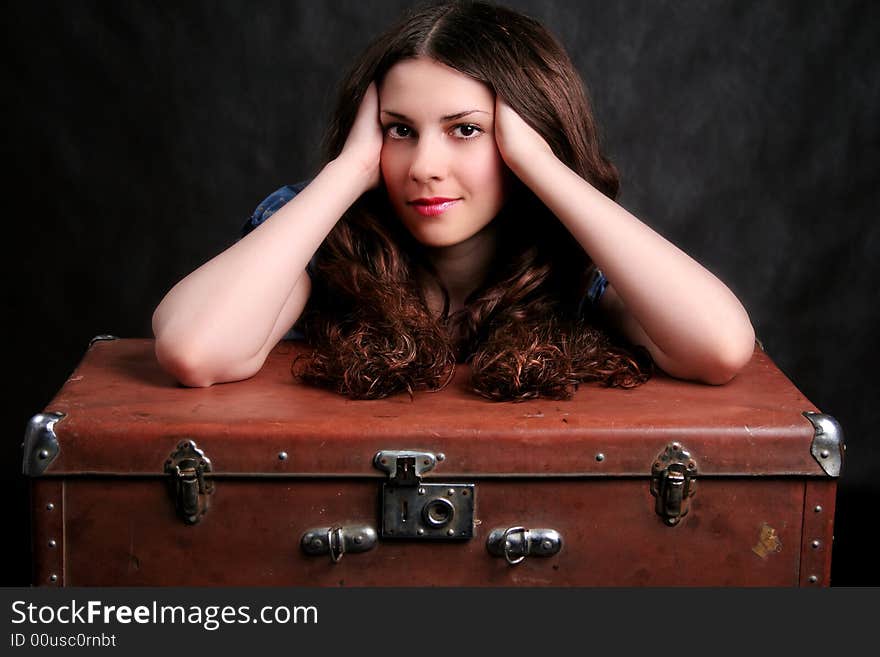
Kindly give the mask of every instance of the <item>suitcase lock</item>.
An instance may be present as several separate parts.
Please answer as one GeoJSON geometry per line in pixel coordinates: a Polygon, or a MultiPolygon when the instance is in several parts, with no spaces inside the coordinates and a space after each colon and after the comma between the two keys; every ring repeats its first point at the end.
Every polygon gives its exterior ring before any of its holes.
{"type": "Polygon", "coordinates": [[[675,526],[689,511],[689,498],[695,494],[697,469],[696,463],[687,450],[679,442],[672,442],[658,456],[652,468],[652,476],[650,488],[651,494],[656,497],[656,511],[668,526],[675,526]]]}
{"type": "Polygon", "coordinates": [[[170,476],[171,488],[177,511],[186,524],[197,524],[208,509],[208,496],[214,492],[213,482],[205,478],[205,474],[212,471],[211,462],[192,440],[184,440],[178,444],[177,448],[169,457],[165,463],[164,472],[170,476]]]}
{"type": "Polygon", "coordinates": [[[449,483],[427,483],[422,481],[421,475],[430,470],[440,461],[444,459],[444,455],[418,451],[379,451],[372,460],[375,467],[389,475],[382,488],[382,509],[381,538],[445,539],[450,540],[469,539],[473,537],[475,484],[449,483]]]}

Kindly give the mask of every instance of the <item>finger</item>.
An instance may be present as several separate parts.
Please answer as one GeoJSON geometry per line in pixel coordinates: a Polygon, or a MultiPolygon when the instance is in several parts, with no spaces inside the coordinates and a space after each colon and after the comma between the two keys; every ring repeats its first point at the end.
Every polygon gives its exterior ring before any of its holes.
{"type": "Polygon", "coordinates": [[[376,99],[378,95],[377,89],[375,80],[368,85],[364,95],[364,100],[367,101],[367,100],[372,101],[376,99]]]}
{"type": "Polygon", "coordinates": [[[360,134],[365,128],[368,125],[379,121],[378,102],[378,95],[375,87],[375,83],[371,83],[365,92],[358,107],[352,128],[360,134]]]}
{"type": "Polygon", "coordinates": [[[378,113],[379,109],[379,99],[377,86],[375,82],[371,82],[366,91],[365,98],[372,112],[378,113]]]}

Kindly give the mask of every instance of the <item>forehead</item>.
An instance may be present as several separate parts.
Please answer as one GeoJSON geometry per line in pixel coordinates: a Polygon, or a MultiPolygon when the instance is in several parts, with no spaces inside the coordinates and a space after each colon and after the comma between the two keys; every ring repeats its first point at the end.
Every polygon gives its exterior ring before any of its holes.
{"type": "Polygon", "coordinates": [[[402,60],[390,68],[379,86],[380,109],[410,115],[414,114],[443,116],[466,110],[479,110],[490,112],[494,109],[494,95],[488,86],[446,65],[427,58],[402,60]]]}

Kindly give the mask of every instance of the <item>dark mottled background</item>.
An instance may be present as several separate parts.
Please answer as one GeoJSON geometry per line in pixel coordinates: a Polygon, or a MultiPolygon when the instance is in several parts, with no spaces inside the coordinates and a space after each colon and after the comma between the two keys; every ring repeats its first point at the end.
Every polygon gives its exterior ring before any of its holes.
{"type": "MultiPolygon", "coordinates": [[[[6,531],[2,584],[29,583],[27,489],[20,470],[20,443],[27,418],[44,408],[97,333],[149,337],[151,312],[172,284],[233,241],[242,220],[269,191],[312,174],[335,85],[353,56],[408,2],[227,2],[5,2],[3,68],[5,131],[5,249],[9,266],[5,326],[10,354],[3,414],[2,481],[6,531]]],[[[743,2],[723,1],[527,2],[509,2],[544,21],[568,47],[591,92],[609,154],[622,172],[622,204],[722,277],[743,301],[769,354],[817,407],[837,417],[847,433],[848,457],[839,490],[833,576],[834,585],[880,584],[880,567],[869,538],[880,508],[880,452],[872,425],[877,402],[878,240],[878,5],[870,2],[743,2]]]]}

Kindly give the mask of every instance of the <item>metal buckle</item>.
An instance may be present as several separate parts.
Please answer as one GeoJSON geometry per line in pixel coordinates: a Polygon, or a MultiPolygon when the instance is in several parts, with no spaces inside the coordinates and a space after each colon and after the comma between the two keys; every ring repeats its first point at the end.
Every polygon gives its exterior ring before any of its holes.
{"type": "Polygon", "coordinates": [[[327,540],[330,558],[335,563],[339,562],[345,554],[345,542],[343,538],[341,525],[328,528],[327,536],[327,540]],[[334,537],[335,537],[336,546],[334,549],[334,537]]]}
{"type": "Polygon", "coordinates": [[[502,535],[500,541],[503,551],[503,555],[508,564],[515,565],[520,563],[525,560],[528,552],[528,531],[524,526],[508,527],[502,535]],[[511,558],[511,552],[512,544],[508,539],[512,533],[523,533],[522,541],[523,549],[522,554],[514,558],[511,558]]]}

